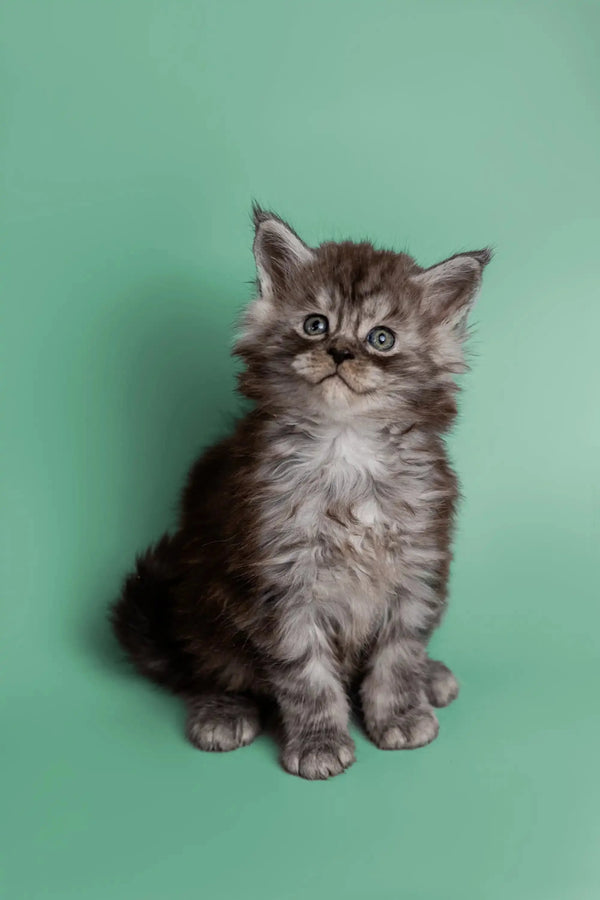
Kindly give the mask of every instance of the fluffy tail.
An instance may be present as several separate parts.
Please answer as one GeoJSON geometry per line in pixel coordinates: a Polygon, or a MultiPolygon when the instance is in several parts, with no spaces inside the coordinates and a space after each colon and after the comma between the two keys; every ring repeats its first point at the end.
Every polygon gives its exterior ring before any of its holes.
{"type": "Polygon", "coordinates": [[[180,577],[175,539],[166,534],[158,543],[137,559],[136,570],[126,577],[120,596],[110,611],[110,618],[114,632],[118,640],[139,672],[148,678],[174,690],[180,689],[183,673],[179,659],[181,655],[173,635],[170,601],[173,589],[180,577]]]}

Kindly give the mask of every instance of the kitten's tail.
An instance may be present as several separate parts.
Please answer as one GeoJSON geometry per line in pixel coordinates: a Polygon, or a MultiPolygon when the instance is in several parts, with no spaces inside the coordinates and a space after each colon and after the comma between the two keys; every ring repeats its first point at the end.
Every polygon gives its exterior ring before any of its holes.
{"type": "Polygon", "coordinates": [[[125,578],[120,596],[110,610],[110,619],[115,635],[138,671],[149,679],[177,691],[183,674],[178,661],[181,654],[177,647],[172,634],[170,598],[174,587],[180,579],[176,538],[165,534],[159,542],[136,559],[136,569],[125,578]]]}

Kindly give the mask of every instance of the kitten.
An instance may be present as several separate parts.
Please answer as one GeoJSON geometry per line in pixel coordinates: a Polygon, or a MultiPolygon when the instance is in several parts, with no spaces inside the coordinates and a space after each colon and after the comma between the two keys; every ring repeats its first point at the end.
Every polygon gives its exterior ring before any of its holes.
{"type": "Polygon", "coordinates": [[[354,762],[354,746],[348,730],[349,694],[357,689],[367,734],[378,747],[389,750],[421,747],[436,738],[439,724],[432,708],[448,705],[458,694],[458,684],[448,667],[427,657],[426,645],[444,610],[457,485],[441,439],[456,415],[454,374],[465,370],[462,350],[468,313],[491,255],[489,249],[459,254],[425,270],[406,254],[375,249],[370,243],[326,243],[312,249],[278,216],[254,207],[257,296],[245,313],[235,351],[245,364],[239,379],[240,391],[255,403],[233,434],[206,452],[193,466],[183,493],[179,528],[140,558],[112,612],[113,630],[141,673],[183,696],[188,708],[187,736],[199,749],[225,751],[251,743],[260,729],[262,703],[275,700],[282,723],[282,764],[289,773],[319,780],[342,772],[354,762]]]}

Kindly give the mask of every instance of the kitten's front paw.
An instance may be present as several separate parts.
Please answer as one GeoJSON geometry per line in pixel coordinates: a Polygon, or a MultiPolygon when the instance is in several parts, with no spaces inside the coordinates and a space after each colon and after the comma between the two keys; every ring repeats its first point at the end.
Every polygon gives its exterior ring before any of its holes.
{"type": "Polygon", "coordinates": [[[397,715],[382,723],[370,724],[367,729],[372,740],[379,748],[384,750],[413,749],[427,745],[436,738],[439,730],[439,723],[432,709],[425,707],[407,711],[397,715]]]}
{"type": "Polygon", "coordinates": [[[334,736],[315,736],[299,745],[292,743],[285,748],[282,754],[282,766],[290,773],[311,780],[323,780],[343,772],[355,761],[354,748],[354,743],[348,735],[341,734],[334,736]]]}

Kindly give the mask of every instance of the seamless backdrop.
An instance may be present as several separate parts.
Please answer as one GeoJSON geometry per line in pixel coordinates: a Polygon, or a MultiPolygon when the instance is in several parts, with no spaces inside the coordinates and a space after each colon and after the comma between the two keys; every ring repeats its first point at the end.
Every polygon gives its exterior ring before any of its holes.
{"type": "Polygon", "coordinates": [[[2,251],[2,745],[3,895],[9,900],[163,900],[167,898],[489,900],[590,900],[600,893],[598,787],[599,416],[598,399],[600,144],[600,8],[595,1],[307,0],[303,2],[179,0],[10,0],[3,6],[2,251]],[[173,522],[177,492],[193,455],[226,429],[239,408],[229,352],[234,318],[251,293],[251,198],[286,215],[308,242],[350,237],[410,251],[425,266],[456,251],[492,244],[496,250],[474,318],[471,373],[463,379],[462,416],[450,444],[463,487],[449,614],[433,645],[463,681],[460,701],[441,713],[441,737],[423,751],[382,754],[357,733],[358,761],[349,773],[328,783],[307,783],[283,774],[269,738],[230,755],[202,755],[184,742],[178,703],[129,674],[108,632],[104,613],[134,555],[173,522]]]}

